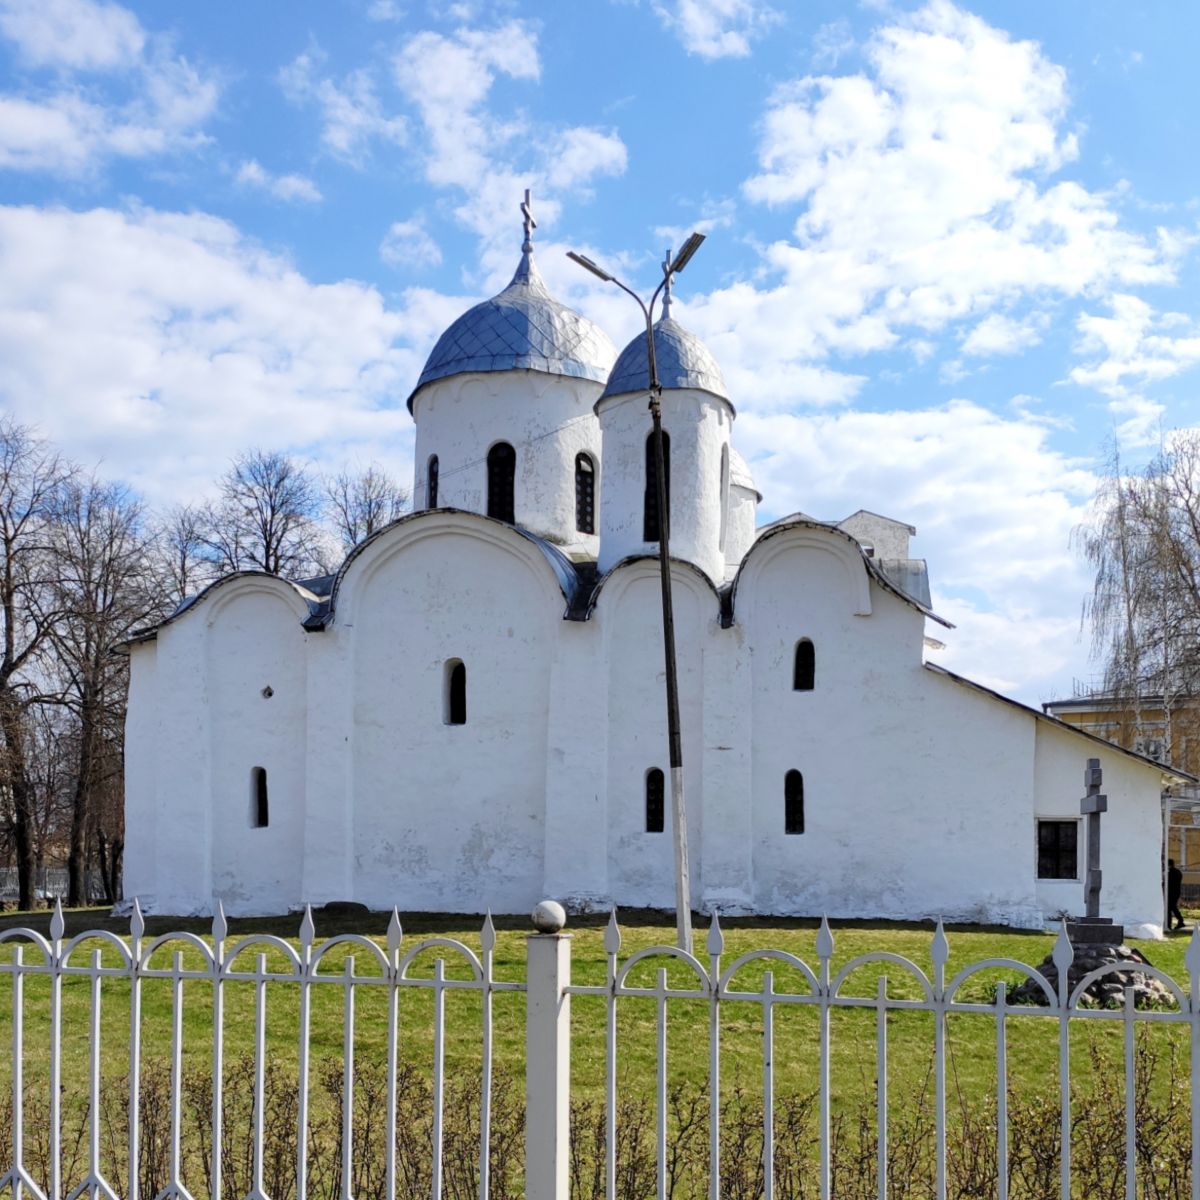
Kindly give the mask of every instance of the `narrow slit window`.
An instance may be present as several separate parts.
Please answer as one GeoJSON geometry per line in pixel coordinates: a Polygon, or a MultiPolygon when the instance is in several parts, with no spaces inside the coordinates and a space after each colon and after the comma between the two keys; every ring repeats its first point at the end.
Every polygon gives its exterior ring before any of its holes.
{"type": "Polygon", "coordinates": [[[788,771],[785,778],[785,835],[802,835],[805,831],[804,806],[804,785],[802,773],[794,769],[788,771]]]}
{"type": "Polygon", "coordinates": [[[594,534],[595,530],[595,469],[593,461],[587,453],[579,453],[575,461],[576,528],[579,533],[594,534]]]}
{"type": "Polygon", "coordinates": [[[451,725],[462,725],[466,723],[466,675],[465,666],[461,660],[453,659],[445,664],[445,682],[444,723],[451,725]]]}
{"type": "Polygon", "coordinates": [[[502,442],[493,446],[487,455],[487,515],[511,523],[515,522],[514,505],[515,477],[515,451],[511,445],[502,442]]]}
{"type": "Polygon", "coordinates": [[[268,826],[269,822],[268,787],[266,769],[262,767],[254,767],[251,772],[251,826],[255,828],[264,828],[268,826]]]}
{"type": "Polygon", "coordinates": [[[797,691],[810,691],[814,689],[815,677],[815,653],[814,646],[811,640],[805,638],[798,642],[795,649],[793,689],[797,691]]]}
{"type": "Polygon", "coordinates": [[[645,828],[647,833],[663,833],[665,826],[665,801],[664,772],[658,768],[652,768],[646,773],[645,788],[645,828]]]}
{"type": "Polygon", "coordinates": [[[719,551],[725,553],[727,539],[729,499],[729,448],[727,444],[722,446],[721,454],[719,487],[720,509],[719,551]]]}
{"type": "Polygon", "coordinates": [[[438,508],[439,464],[438,455],[431,455],[428,461],[427,472],[427,486],[426,507],[430,509],[438,508]]]}
{"type": "MultiPolygon", "coordinates": [[[[655,447],[655,437],[652,432],[647,438],[646,449],[643,540],[647,542],[656,542],[660,540],[660,529],[657,474],[657,461],[655,447]]],[[[665,489],[666,493],[668,522],[667,527],[669,534],[670,490],[670,437],[665,430],[662,433],[665,489]]]]}

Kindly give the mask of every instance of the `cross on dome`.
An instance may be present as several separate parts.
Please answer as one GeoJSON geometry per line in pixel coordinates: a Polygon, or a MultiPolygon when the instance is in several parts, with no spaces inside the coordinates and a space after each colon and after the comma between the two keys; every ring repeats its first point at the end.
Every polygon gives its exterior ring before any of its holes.
{"type": "Polygon", "coordinates": [[[524,198],[519,207],[523,217],[524,239],[522,247],[523,252],[528,253],[532,252],[532,231],[537,228],[537,223],[532,214],[531,201],[531,190],[527,188],[524,194],[524,198]]]}
{"type": "Polygon", "coordinates": [[[671,311],[673,280],[673,275],[670,271],[672,259],[672,249],[668,247],[662,264],[665,280],[662,303],[662,311],[663,319],[670,319],[671,311]]]}

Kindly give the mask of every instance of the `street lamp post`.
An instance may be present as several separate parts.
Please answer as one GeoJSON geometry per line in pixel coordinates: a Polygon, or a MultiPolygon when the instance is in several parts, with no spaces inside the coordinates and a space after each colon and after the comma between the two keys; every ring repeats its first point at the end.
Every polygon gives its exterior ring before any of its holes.
{"type": "Polygon", "coordinates": [[[676,889],[677,945],[690,954],[692,941],[690,886],[677,672],[670,570],[669,517],[661,411],[661,385],[658,377],[653,328],[653,308],[674,275],[684,268],[704,240],[704,235],[693,232],[672,261],[669,254],[663,265],[663,279],[653,293],[648,304],[634,291],[586,256],[569,250],[568,257],[605,282],[613,283],[637,302],[645,318],[649,384],[649,408],[652,418],[656,472],[660,569],[666,685],[669,760],[671,787],[676,889]]]}

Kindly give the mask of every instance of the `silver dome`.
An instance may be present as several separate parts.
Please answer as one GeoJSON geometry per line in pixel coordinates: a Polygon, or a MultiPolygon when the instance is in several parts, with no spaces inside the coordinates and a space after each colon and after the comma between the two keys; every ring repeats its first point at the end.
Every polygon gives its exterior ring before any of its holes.
{"type": "Polygon", "coordinates": [[[494,372],[525,369],[604,382],[608,378],[616,353],[614,344],[598,326],[551,296],[534,262],[528,243],[510,285],[500,294],[473,307],[454,322],[438,339],[407,402],[411,413],[416,393],[429,382],[467,372],[494,372]]]}
{"type": "MultiPolygon", "coordinates": [[[[654,343],[658,376],[662,389],[693,389],[706,391],[729,402],[727,389],[720,369],[711,353],[702,341],[668,315],[659,320],[654,327],[654,343]]],[[[638,334],[624,349],[617,360],[600,399],[632,392],[647,392],[649,387],[649,376],[645,334],[638,334]]]]}

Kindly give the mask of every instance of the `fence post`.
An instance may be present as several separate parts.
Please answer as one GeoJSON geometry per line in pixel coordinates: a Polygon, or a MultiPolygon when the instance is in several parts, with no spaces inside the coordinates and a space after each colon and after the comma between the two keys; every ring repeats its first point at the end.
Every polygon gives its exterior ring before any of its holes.
{"type": "Polygon", "coordinates": [[[571,983],[570,935],[560,933],[566,919],[563,909],[553,901],[542,901],[532,915],[538,933],[527,936],[526,1091],[526,1200],[569,1200],[569,1176],[570,995],[563,990],[571,983]]]}

